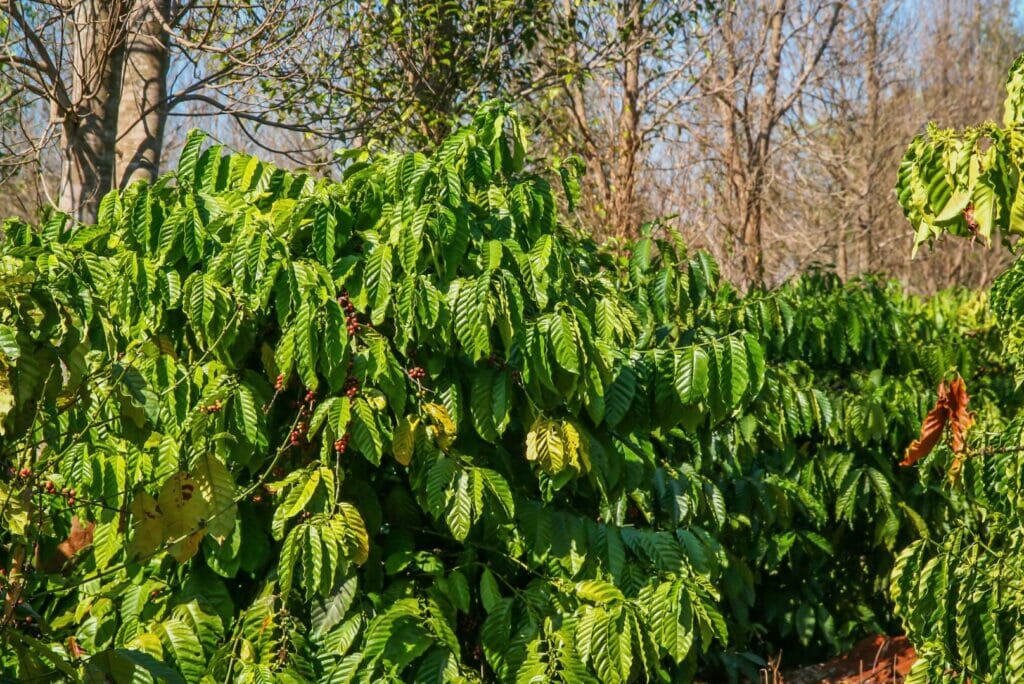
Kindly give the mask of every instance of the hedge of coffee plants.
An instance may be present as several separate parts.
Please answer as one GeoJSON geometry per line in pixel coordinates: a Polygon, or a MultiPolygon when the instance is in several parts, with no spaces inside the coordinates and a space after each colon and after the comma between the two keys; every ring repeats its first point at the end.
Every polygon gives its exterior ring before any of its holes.
{"type": "MultiPolygon", "coordinates": [[[[780,649],[791,665],[832,654],[868,633],[897,629],[885,588],[898,549],[958,523],[963,496],[897,463],[944,380],[955,370],[966,378],[979,419],[997,425],[1014,406],[1014,374],[981,295],[954,290],[925,301],[873,279],[844,284],[827,272],[810,273],[774,290],[739,294],[706,254],[691,254],[672,230],[654,225],[635,243],[599,246],[573,229],[578,167],[570,160],[542,165],[526,158],[525,134],[512,110],[492,103],[430,154],[352,154],[341,180],[314,180],[190,136],[175,173],[103,198],[97,225],[78,225],[56,211],[38,226],[7,220],[0,243],[0,543],[3,561],[0,665],[5,675],[30,681],[198,682],[687,681],[751,678],[780,649]]],[[[942,474],[941,448],[919,471],[942,474]]]]}
{"type": "MultiPolygon", "coordinates": [[[[963,499],[962,510],[941,533],[916,541],[901,553],[892,579],[891,593],[899,615],[921,656],[908,681],[1014,682],[1024,679],[1024,563],[1024,418],[1016,411],[1006,411],[1009,422],[979,419],[970,436],[966,458],[949,491],[963,499]]],[[[997,237],[1012,248],[1013,236],[1024,232],[1024,56],[1010,68],[1002,127],[992,121],[961,132],[933,128],[912,142],[901,165],[897,190],[906,215],[917,231],[917,244],[927,243],[947,233],[987,243],[997,237]]],[[[1019,259],[992,285],[991,301],[1005,360],[1018,364],[1024,351],[1024,262],[1019,259]]],[[[948,460],[948,452],[935,457],[948,460]]]]}

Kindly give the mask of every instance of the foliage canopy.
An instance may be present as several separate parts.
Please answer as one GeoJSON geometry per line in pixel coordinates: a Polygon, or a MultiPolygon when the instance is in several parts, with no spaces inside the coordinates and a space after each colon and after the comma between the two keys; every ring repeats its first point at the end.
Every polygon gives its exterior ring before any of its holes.
{"type": "Polygon", "coordinates": [[[891,622],[881,594],[894,550],[944,523],[949,510],[940,486],[898,469],[895,456],[913,439],[939,380],[955,367],[970,380],[978,414],[1000,420],[992,397],[1010,394],[982,297],[956,290],[925,302],[873,280],[842,285],[833,275],[815,272],[770,292],[736,293],[706,254],[690,255],[674,233],[654,230],[624,250],[609,251],[575,234],[558,212],[578,199],[575,165],[559,162],[541,174],[528,171],[524,133],[513,111],[490,103],[431,154],[356,155],[340,181],[314,180],[189,137],[176,172],[104,198],[97,225],[78,225],[56,212],[41,227],[8,220],[0,248],[0,459],[13,475],[0,485],[6,564],[2,668],[18,676],[125,681],[688,681],[701,669],[721,677],[755,676],[769,648],[819,657],[891,622]]]}

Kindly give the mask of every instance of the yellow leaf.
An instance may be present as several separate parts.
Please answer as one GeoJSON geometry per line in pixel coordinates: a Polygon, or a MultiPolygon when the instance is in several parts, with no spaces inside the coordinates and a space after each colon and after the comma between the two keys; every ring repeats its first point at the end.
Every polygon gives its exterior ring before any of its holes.
{"type": "Polygon", "coordinates": [[[430,418],[434,424],[428,431],[428,435],[432,437],[441,449],[446,451],[454,441],[457,434],[457,428],[443,405],[435,403],[429,403],[422,406],[424,411],[430,418]]]}
{"type": "Polygon", "coordinates": [[[560,423],[562,438],[565,447],[568,460],[575,469],[580,472],[589,471],[591,467],[587,442],[585,435],[581,434],[575,423],[568,421],[560,423]]]}
{"type": "Polygon", "coordinates": [[[132,537],[128,544],[128,554],[130,558],[138,559],[150,556],[158,549],[163,541],[163,522],[159,512],[157,502],[151,495],[144,491],[140,491],[133,498],[129,506],[130,513],[132,518],[132,537]]]}
{"type": "Polygon", "coordinates": [[[126,644],[126,647],[133,650],[144,652],[158,659],[163,660],[163,648],[159,636],[150,632],[139,634],[126,644]]]}
{"type": "Polygon", "coordinates": [[[364,392],[364,398],[371,408],[379,412],[385,410],[387,406],[387,400],[385,396],[381,391],[374,389],[369,389],[364,392]]]}
{"type": "Polygon", "coordinates": [[[537,461],[539,458],[538,447],[539,429],[543,424],[542,418],[537,418],[534,422],[526,437],[526,457],[528,461],[537,461]]]}
{"type": "Polygon", "coordinates": [[[205,530],[201,530],[190,535],[172,544],[168,551],[179,563],[185,563],[197,554],[200,544],[205,534],[205,530]]]}
{"type": "Polygon", "coordinates": [[[577,470],[580,470],[580,436],[578,431],[572,423],[568,422],[562,422],[561,427],[562,439],[568,460],[577,470]]]}
{"type": "Polygon", "coordinates": [[[15,399],[11,387],[7,372],[4,371],[0,373],[0,436],[4,435],[4,421],[6,417],[14,407],[15,399]]]}
{"type": "Polygon", "coordinates": [[[414,453],[416,430],[419,424],[419,419],[406,417],[400,420],[394,431],[392,446],[394,456],[397,462],[404,466],[408,466],[414,453]]]}
{"type": "Polygon", "coordinates": [[[444,434],[453,436],[458,432],[446,409],[443,405],[434,403],[423,404],[423,409],[432,420],[435,425],[439,426],[444,434]]]}
{"type": "Polygon", "coordinates": [[[25,535],[29,527],[29,513],[23,502],[23,493],[13,491],[5,484],[0,481],[0,511],[6,524],[6,528],[14,535],[25,535]]]}
{"type": "Polygon", "coordinates": [[[169,478],[165,483],[158,498],[158,505],[163,519],[165,540],[174,542],[169,551],[180,562],[184,562],[195,555],[205,531],[205,520],[209,513],[208,504],[199,491],[200,483],[186,472],[179,472],[169,478]]]}
{"type": "Polygon", "coordinates": [[[559,423],[555,421],[539,417],[534,422],[527,435],[526,446],[526,458],[531,461],[536,461],[547,472],[551,474],[559,474],[566,466],[566,445],[563,440],[563,432],[559,423]]]}

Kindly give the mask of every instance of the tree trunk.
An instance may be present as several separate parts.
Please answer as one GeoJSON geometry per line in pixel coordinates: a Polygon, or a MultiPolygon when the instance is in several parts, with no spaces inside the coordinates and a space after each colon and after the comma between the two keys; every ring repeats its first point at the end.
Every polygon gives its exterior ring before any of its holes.
{"type": "Polygon", "coordinates": [[[70,108],[63,113],[63,127],[61,139],[62,166],[60,207],[82,222],[95,223],[100,198],[111,189],[114,176],[114,154],[121,71],[123,60],[123,6],[118,0],[79,0],[72,11],[71,24],[67,27],[72,41],[72,95],[70,108]]]}
{"type": "Polygon", "coordinates": [[[861,266],[862,271],[874,267],[874,228],[878,221],[878,217],[881,206],[876,205],[877,198],[881,196],[880,182],[887,180],[882,173],[881,166],[884,162],[880,142],[882,135],[880,128],[881,86],[881,57],[879,44],[880,14],[881,9],[879,0],[870,0],[866,19],[867,59],[865,78],[866,87],[867,125],[865,186],[860,208],[860,221],[864,242],[864,262],[861,266]]]}
{"type": "Polygon", "coordinates": [[[846,230],[841,228],[839,232],[839,237],[836,252],[836,269],[839,276],[845,283],[849,278],[849,269],[847,249],[848,235],[846,230]]]}
{"type": "Polygon", "coordinates": [[[613,226],[616,233],[630,237],[636,237],[640,226],[639,213],[636,198],[636,165],[641,143],[639,103],[640,85],[641,55],[643,44],[643,0],[623,0],[621,7],[623,25],[622,29],[624,58],[622,111],[619,123],[619,140],[613,216],[613,226]]]}
{"type": "Polygon", "coordinates": [[[783,24],[787,11],[787,0],[777,0],[769,16],[768,51],[763,96],[760,109],[760,118],[763,127],[754,138],[750,160],[751,174],[750,189],[743,223],[744,265],[748,287],[758,287],[764,284],[764,259],[763,236],[764,208],[768,178],[768,166],[770,162],[771,141],[775,125],[781,115],[777,108],[778,92],[780,82],[782,53],[784,46],[783,24]]]}
{"type": "Polygon", "coordinates": [[[137,0],[136,5],[128,17],[123,74],[117,124],[116,163],[116,184],[121,189],[140,179],[152,182],[158,174],[167,112],[166,79],[168,64],[168,37],[164,28],[168,20],[170,0],[137,0]]]}
{"type": "MultiPolygon", "coordinates": [[[[742,235],[744,247],[744,269],[748,287],[755,288],[764,284],[763,214],[765,175],[765,169],[761,166],[755,166],[745,209],[742,235]]],[[[754,164],[767,164],[764,160],[754,164]]]]}

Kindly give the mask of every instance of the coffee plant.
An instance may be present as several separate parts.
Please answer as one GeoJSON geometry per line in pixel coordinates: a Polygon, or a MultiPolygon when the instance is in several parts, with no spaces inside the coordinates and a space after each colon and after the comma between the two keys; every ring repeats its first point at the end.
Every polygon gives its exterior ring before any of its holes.
{"type": "MultiPolygon", "coordinates": [[[[950,469],[950,493],[962,499],[962,511],[942,533],[913,542],[900,555],[893,574],[891,591],[898,613],[921,657],[907,681],[1013,682],[1024,678],[1024,603],[1021,598],[1024,561],[1024,502],[1021,497],[1024,468],[1024,421],[1017,410],[1009,410],[1005,419],[979,418],[959,459],[941,451],[933,457],[950,469]]],[[[1024,56],[1016,61],[1009,74],[1002,127],[992,122],[960,132],[931,127],[926,135],[913,140],[901,165],[897,192],[906,214],[917,231],[917,244],[928,242],[947,232],[989,242],[997,234],[1009,245],[1011,236],[1024,232],[1024,56]]],[[[1018,362],[1024,349],[1021,323],[1024,318],[1024,263],[1019,259],[992,285],[991,304],[1004,350],[1003,358],[1018,362]]]]}
{"type": "Polygon", "coordinates": [[[132,682],[691,681],[699,674],[721,681],[757,677],[765,656],[781,649],[795,660],[823,656],[894,623],[884,590],[896,550],[950,523],[962,497],[896,463],[934,400],[935,386],[955,369],[968,381],[979,419],[998,423],[1013,391],[1013,365],[1003,355],[983,297],[957,289],[923,301],[875,279],[843,284],[830,273],[812,272],[775,290],[740,295],[706,254],[690,254],[673,230],[654,225],[635,243],[600,246],[573,230],[571,211],[579,193],[576,163],[528,164],[524,133],[513,111],[491,103],[429,155],[352,153],[341,180],[317,180],[189,136],[176,172],[103,198],[98,225],[79,225],[55,211],[37,226],[9,219],[0,240],[0,512],[3,561],[0,668],[17,679],[132,682]]]}

